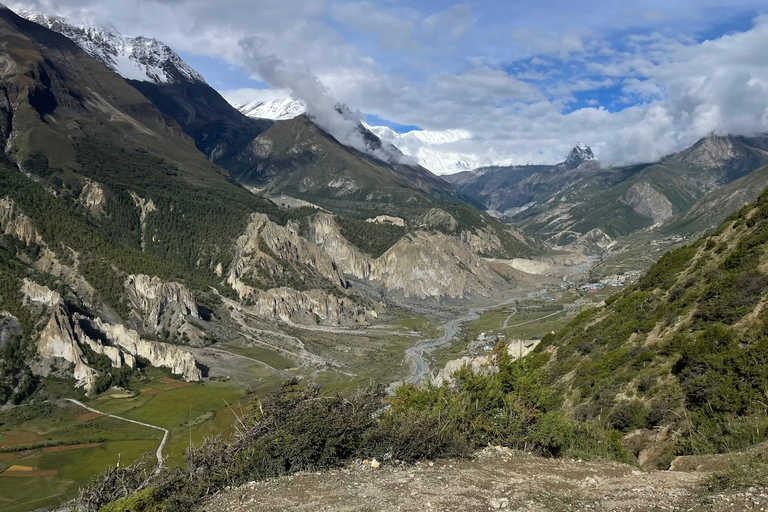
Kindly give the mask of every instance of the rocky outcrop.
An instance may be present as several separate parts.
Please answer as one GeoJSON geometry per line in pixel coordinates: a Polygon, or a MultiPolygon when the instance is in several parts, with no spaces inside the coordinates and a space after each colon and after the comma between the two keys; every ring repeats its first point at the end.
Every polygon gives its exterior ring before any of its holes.
{"type": "MultiPolygon", "coordinates": [[[[452,382],[454,374],[465,366],[469,366],[470,370],[476,374],[491,374],[498,371],[496,364],[496,355],[491,354],[476,357],[468,356],[448,361],[433,380],[433,384],[439,385],[452,382]]],[[[513,361],[526,356],[535,349],[540,340],[510,340],[507,344],[507,353],[513,361]]]]}
{"type": "Polygon", "coordinates": [[[42,243],[42,239],[33,225],[30,219],[19,210],[12,199],[6,197],[0,200],[0,234],[10,235],[27,244],[42,243]]]}
{"type": "Polygon", "coordinates": [[[61,298],[60,294],[49,289],[48,287],[40,285],[25,277],[22,282],[21,292],[22,292],[27,300],[41,304],[50,307],[55,307],[61,303],[61,298]]]}
{"type": "Polygon", "coordinates": [[[611,246],[614,242],[612,238],[599,228],[594,228],[580,237],[575,241],[565,246],[564,249],[570,252],[580,252],[584,254],[591,255],[599,254],[607,248],[611,246]]]}
{"type": "Polygon", "coordinates": [[[65,306],[62,304],[58,304],[53,307],[53,312],[38,341],[38,352],[44,360],[55,358],[63,359],[73,365],[73,373],[77,387],[84,387],[89,393],[93,391],[98,377],[98,372],[88,365],[74,329],[72,321],[65,306]]]}
{"type": "Polygon", "coordinates": [[[343,237],[332,215],[320,214],[310,219],[310,231],[308,238],[320,247],[339,267],[346,274],[362,279],[367,279],[372,273],[373,259],[358,249],[343,237]]]}
{"type": "Polygon", "coordinates": [[[17,318],[7,311],[0,311],[0,348],[2,348],[9,339],[15,336],[20,336],[22,332],[20,324],[17,318]]]}
{"type": "Polygon", "coordinates": [[[420,219],[417,224],[421,228],[429,230],[436,230],[450,233],[455,232],[458,227],[458,223],[456,219],[447,212],[439,208],[432,208],[425,214],[420,219]]]}
{"type": "Polygon", "coordinates": [[[652,219],[656,223],[663,221],[671,217],[674,213],[672,204],[669,199],[657,190],[647,182],[642,181],[632,185],[622,197],[623,201],[631,207],[639,214],[652,219]]]}
{"type": "Polygon", "coordinates": [[[90,394],[94,389],[99,373],[90,366],[83,348],[86,346],[95,352],[109,358],[113,367],[135,367],[137,356],[147,359],[152,366],[169,368],[172,372],[182,376],[185,380],[198,381],[202,379],[202,374],[193,356],[188,352],[175,346],[141,339],[136,331],[131,330],[120,324],[108,324],[99,319],[93,320],[80,314],[71,315],[58,293],[25,278],[22,285],[22,290],[27,300],[46,306],[51,309],[51,317],[41,333],[37,346],[38,352],[45,362],[55,358],[65,360],[73,365],[73,374],[78,387],[84,387],[90,394]]]}
{"type": "Polygon", "coordinates": [[[487,266],[484,260],[473,251],[469,245],[454,237],[439,233],[416,232],[407,235],[376,260],[370,280],[380,283],[387,290],[401,291],[405,298],[430,299],[442,300],[447,299],[461,300],[473,297],[493,297],[499,291],[509,287],[507,282],[487,266]]]}
{"type": "Polygon", "coordinates": [[[460,236],[461,241],[467,244],[474,253],[484,255],[493,255],[503,252],[503,246],[499,237],[490,229],[485,228],[473,231],[463,230],[460,236]]]}
{"type": "Polygon", "coordinates": [[[85,183],[80,193],[76,203],[82,206],[93,216],[98,218],[105,214],[105,210],[106,200],[104,190],[99,183],[89,179],[86,179],[85,183]]]}
{"type": "Polygon", "coordinates": [[[372,218],[366,219],[366,222],[373,223],[385,224],[389,224],[401,227],[405,227],[405,221],[399,217],[395,217],[387,215],[382,215],[372,218]]]}
{"type": "Polygon", "coordinates": [[[591,149],[586,145],[578,142],[575,147],[571,151],[565,161],[561,165],[566,170],[572,170],[576,169],[587,162],[594,161],[595,157],[591,149]]]}
{"type": "Polygon", "coordinates": [[[148,199],[142,198],[132,191],[129,191],[130,195],[133,200],[135,205],[140,211],[141,244],[142,251],[146,249],[146,218],[149,213],[156,212],[157,209],[152,199],[148,199]]]}
{"type": "Polygon", "coordinates": [[[175,282],[166,282],[157,277],[150,277],[146,275],[129,275],[124,284],[128,299],[134,312],[141,318],[144,327],[147,332],[155,334],[165,331],[176,333],[186,322],[188,317],[199,318],[199,312],[192,293],[182,284],[175,282]]]}
{"type": "Polygon", "coordinates": [[[343,237],[331,216],[320,214],[311,219],[309,237],[333,259],[344,273],[381,287],[387,293],[399,295],[407,299],[462,300],[475,296],[490,297],[498,291],[509,287],[508,283],[489,268],[483,258],[477,255],[469,244],[458,238],[440,233],[430,233],[419,231],[406,235],[381,256],[374,259],[358,250],[343,237]]]}
{"type": "Polygon", "coordinates": [[[175,374],[180,375],[185,381],[202,381],[202,373],[191,353],[176,346],[165,343],[143,340],[135,330],[131,330],[120,324],[108,324],[97,318],[91,321],[92,327],[103,333],[112,345],[118,347],[124,352],[136,357],[140,357],[147,360],[151,366],[168,368],[175,374]]]}
{"type": "Polygon", "coordinates": [[[364,324],[376,317],[376,312],[372,310],[367,310],[350,299],[331,295],[321,290],[298,291],[282,287],[261,292],[254,296],[249,304],[249,309],[259,315],[278,319],[285,322],[306,325],[345,325],[364,324]]]}
{"type": "Polygon", "coordinates": [[[677,154],[674,158],[679,161],[690,166],[699,167],[707,170],[717,168],[743,155],[743,150],[735,143],[735,139],[730,136],[723,136],[711,135],[700,140],[693,146],[677,154]]]}
{"type": "Polygon", "coordinates": [[[348,286],[345,275],[326,251],[299,235],[297,224],[290,222],[284,227],[271,222],[265,214],[253,214],[245,233],[236,240],[234,260],[227,274],[227,282],[249,306],[258,314],[288,322],[313,325],[319,324],[328,325],[352,324],[364,322],[371,314],[350,299],[337,297],[319,289],[300,291],[284,287],[264,290],[272,283],[271,276],[292,273],[297,280],[306,279],[309,284],[323,280],[333,286],[338,286],[340,290],[348,286]]]}
{"type": "Polygon", "coordinates": [[[106,356],[110,359],[112,367],[119,368],[125,365],[131,368],[135,368],[135,358],[131,355],[126,353],[122,353],[119,348],[110,345],[106,345],[99,340],[93,340],[85,331],[85,327],[91,332],[93,332],[90,319],[75,312],[73,316],[73,324],[74,332],[79,343],[83,344],[87,344],[89,348],[98,354],[106,356]]]}
{"type": "MultiPolygon", "coordinates": [[[[228,282],[233,288],[245,291],[248,287],[244,285],[243,278],[259,281],[259,271],[265,271],[269,273],[282,272],[284,263],[296,263],[310,267],[320,276],[334,284],[343,287],[347,286],[346,278],[328,254],[298,234],[298,225],[290,222],[284,227],[270,221],[265,214],[253,214],[244,234],[237,239],[235,249],[235,257],[228,276],[228,282]]],[[[241,298],[246,297],[241,293],[241,298]]]]}

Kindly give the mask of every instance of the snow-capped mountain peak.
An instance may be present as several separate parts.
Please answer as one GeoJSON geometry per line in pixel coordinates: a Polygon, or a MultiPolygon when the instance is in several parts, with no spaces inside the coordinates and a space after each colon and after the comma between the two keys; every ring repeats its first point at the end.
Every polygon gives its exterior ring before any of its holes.
{"type": "Polygon", "coordinates": [[[44,26],[69,38],[89,54],[125,78],[156,83],[173,83],[185,80],[196,82],[205,82],[204,78],[187,64],[169,47],[157,39],[140,36],[134,37],[123,35],[111,27],[80,25],[69,23],[65,18],[27,11],[17,13],[28,20],[44,26]]]}
{"type": "Polygon", "coordinates": [[[579,142],[574,147],[569,154],[564,163],[565,168],[569,170],[574,169],[588,161],[596,160],[596,159],[590,147],[579,142]]]}
{"type": "Polygon", "coordinates": [[[305,113],[306,109],[306,104],[302,101],[289,98],[285,98],[268,101],[257,100],[247,103],[234,106],[244,114],[249,117],[276,120],[284,120],[291,119],[305,113]]]}

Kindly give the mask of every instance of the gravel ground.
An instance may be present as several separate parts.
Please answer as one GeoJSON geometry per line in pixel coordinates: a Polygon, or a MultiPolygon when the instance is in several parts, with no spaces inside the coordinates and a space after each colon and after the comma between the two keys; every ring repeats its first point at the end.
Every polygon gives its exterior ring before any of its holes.
{"type": "Polygon", "coordinates": [[[421,511],[462,512],[496,510],[543,511],[729,511],[768,511],[768,487],[736,493],[707,495],[700,490],[703,473],[662,471],[644,472],[632,466],[614,463],[546,459],[499,448],[488,448],[471,460],[425,462],[415,465],[396,466],[359,461],[338,470],[316,473],[301,473],[287,477],[249,484],[223,492],[209,500],[203,508],[208,512],[284,512],[421,511]]]}

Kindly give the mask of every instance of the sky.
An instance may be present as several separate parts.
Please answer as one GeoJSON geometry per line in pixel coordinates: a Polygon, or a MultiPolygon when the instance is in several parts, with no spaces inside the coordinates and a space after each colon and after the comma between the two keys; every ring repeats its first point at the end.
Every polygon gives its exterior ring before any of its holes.
{"type": "Polygon", "coordinates": [[[35,0],[7,5],[63,15],[73,21],[112,25],[124,34],[154,37],[169,45],[231,101],[292,96],[323,113],[340,101],[371,124],[390,127],[376,131],[411,154],[427,151],[437,159],[465,159],[471,166],[495,163],[551,163],[562,161],[575,142],[587,143],[604,164],[628,164],[652,161],[684,148],[710,133],[746,135],[768,131],[768,4],[763,0],[645,0],[641,6],[606,0],[481,1],[460,3],[432,0],[333,1],[329,0],[141,0],[35,0]]]}

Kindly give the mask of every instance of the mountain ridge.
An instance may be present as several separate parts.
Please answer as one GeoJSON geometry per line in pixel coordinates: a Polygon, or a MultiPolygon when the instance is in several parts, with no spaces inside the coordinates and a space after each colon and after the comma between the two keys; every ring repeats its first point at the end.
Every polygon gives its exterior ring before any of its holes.
{"type": "Polygon", "coordinates": [[[768,163],[768,154],[765,150],[766,137],[759,135],[753,137],[713,135],[702,139],[689,148],[654,163],[615,168],[602,168],[592,155],[583,161],[572,151],[573,161],[546,167],[532,166],[480,168],[472,172],[443,177],[499,217],[519,223],[530,233],[542,237],[555,245],[563,246],[573,242],[575,234],[583,235],[594,229],[600,229],[612,238],[626,236],[663,222],[669,225],[673,218],[683,215],[698,201],[711,192],[743,177],[768,163]]]}

